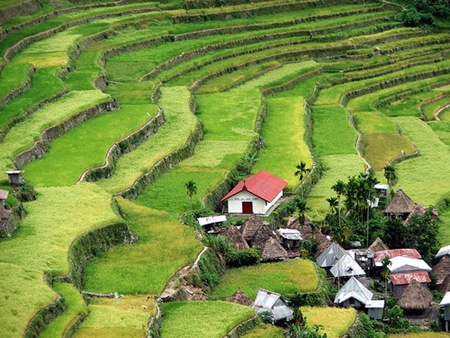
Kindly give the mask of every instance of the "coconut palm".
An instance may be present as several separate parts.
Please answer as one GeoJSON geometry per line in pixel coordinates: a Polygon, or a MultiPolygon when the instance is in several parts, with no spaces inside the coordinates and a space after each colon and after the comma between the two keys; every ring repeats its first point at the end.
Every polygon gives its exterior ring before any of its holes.
{"type": "Polygon", "coordinates": [[[395,185],[396,181],[398,180],[398,176],[397,176],[395,167],[392,165],[386,165],[384,168],[384,176],[386,179],[389,186],[391,186],[395,185]]]}
{"type": "Polygon", "coordinates": [[[192,198],[197,192],[197,188],[196,184],[193,180],[189,180],[189,181],[185,183],[185,186],[187,190],[187,194],[190,198],[190,206],[192,210],[192,198]]]}
{"type": "Polygon", "coordinates": [[[303,179],[306,175],[308,173],[312,170],[307,168],[306,167],[306,163],[303,161],[301,161],[296,167],[297,170],[296,171],[294,174],[295,176],[299,176],[299,181],[302,181],[303,179]]]}
{"type": "Polygon", "coordinates": [[[344,193],[345,194],[346,189],[346,185],[342,180],[338,180],[332,187],[332,189],[336,192],[338,200],[338,217],[339,227],[341,224],[340,225],[341,218],[341,197],[344,193]]]}
{"type": "Polygon", "coordinates": [[[338,198],[336,197],[330,197],[326,199],[329,204],[331,213],[335,215],[337,212],[338,214],[338,198]]]}

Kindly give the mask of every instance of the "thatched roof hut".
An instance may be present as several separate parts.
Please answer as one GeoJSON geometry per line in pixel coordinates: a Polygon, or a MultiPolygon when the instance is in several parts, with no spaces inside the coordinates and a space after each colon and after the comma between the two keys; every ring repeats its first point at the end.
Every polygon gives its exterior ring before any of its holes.
{"type": "Polygon", "coordinates": [[[446,276],[443,281],[439,288],[439,291],[443,293],[450,291],[450,274],[446,276]]]}
{"type": "Polygon", "coordinates": [[[445,256],[433,267],[432,272],[436,275],[437,279],[437,285],[442,284],[442,283],[446,277],[450,274],[450,256],[445,256]]]}
{"type": "Polygon", "coordinates": [[[247,242],[251,241],[257,231],[263,224],[261,220],[255,215],[251,215],[250,217],[246,219],[242,226],[240,230],[242,234],[242,235],[247,242]]]}
{"type": "Polygon", "coordinates": [[[290,218],[285,228],[298,230],[301,233],[303,240],[307,240],[312,242],[316,242],[319,244],[316,251],[318,255],[326,248],[329,246],[330,242],[326,235],[322,234],[319,227],[311,227],[310,222],[302,225],[299,219],[290,218]]]}
{"type": "Polygon", "coordinates": [[[275,236],[272,231],[267,225],[263,224],[257,229],[257,230],[252,238],[249,242],[250,246],[257,249],[262,250],[262,249],[267,241],[271,238],[275,238],[275,236]]]}
{"type": "Polygon", "coordinates": [[[433,297],[430,291],[425,287],[415,280],[413,280],[406,289],[403,294],[398,303],[399,306],[406,311],[422,312],[430,308],[431,300],[432,302],[433,297]]]}
{"type": "Polygon", "coordinates": [[[244,292],[239,289],[237,289],[235,293],[226,299],[227,302],[230,302],[246,306],[252,306],[253,302],[253,300],[247,296],[244,292]]]}
{"type": "Polygon", "coordinates": [[[380,237],[377,237],[373,243],[372,243],[368,249],[372,251],[373,252],[389,250],[389,247],[382,241],[380,237]]]}
{"type": "Polygon", "coordinates": [[[265,242],[265,243],[260,250],[261,254],[261,260],[264,261],[271,261],[288,259],[288,254],[287,252],[281,244],[275,238],[271,237],[265,242]]]}
{"type": "Polygon", "coordinates": [[[231,225],[225,229],[221,233],[221,235],[228,238],[233,246],[235,248],[239,250],[244,250],[249,248],[249,246],[245,240],[241,233],[235,226],[231,225]]]}
{"type": "Polygon", "coordinates": [[[398,216],[404,214],[408,214],[408,215],[414,211],[415,205],[414,201],[401,189],[399,189],[396,193],[387,207],[386,206],[385,213],[388,214],[398,216]]]}

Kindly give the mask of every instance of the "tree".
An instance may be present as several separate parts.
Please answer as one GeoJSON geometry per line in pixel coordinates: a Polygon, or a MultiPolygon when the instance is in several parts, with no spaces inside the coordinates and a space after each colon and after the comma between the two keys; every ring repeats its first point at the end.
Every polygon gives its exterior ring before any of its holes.
{"type": "Polygon", "coordinates": [[[189,180],[189,181],[185,183],[185,186],[187,190],[187,194],[190,198],[190,206],[192,210],[192,198],[197,192],[197,188],[196,184],[193,180],[189,180]]]}
{"type": "Polygon", "coordinates": [[[330,197],[326,199],[329,204],[330,208],[330,212],[333,214],[337,214],[338,212],[338,198],[336,197],[330,197]]]}
{"type": "Polygon", "coordinates": [[[338,180],[332,187],[332,189],[336,192],[338,200],[338,221],[340,227],[341,219],[341,196],[345,194],[346,189],[346,185],[342,180],[338,180]]]}
{"type": "Polygon", "coordinates": [[[381,276],[384,281],[385,285],[385,298],[387,298],[387,290],[388,280],[391,274],[391,273],[388,267],[391,265],[392,265],[392,263],[389,256],[387,256],[383,258],[381,264],[382,262],[381,276]]]}
{"type": "Polygon", "coordinates": [[[294,204],[299,214],[299,217],[301,221],[301,225],[302,223],[304,226],[305,220],[305,214],[306,212],[311,210],[311,208],[306,205],[306,200],[302,199],[300,196],[296,196],[294,199],[294,204]]]}
{"type": "Polygon", "coordinates": [[[294,174],[295,176],[299,176],[299,181],[302,181],[306,174],[310,172],[312,170],[307,168],[306,167],[306,163],[303,161],[301,161],[296,167],[297,170],[296,171],[294,174]]]}
{"type": "Polygon", "coordinates": [[[386,165],[384,168],[384,176],[386,179],[389,186],[391,186],[395,185],[398,179],[398,176],[397,176],[395,167],[392,165],[386,165]]]}

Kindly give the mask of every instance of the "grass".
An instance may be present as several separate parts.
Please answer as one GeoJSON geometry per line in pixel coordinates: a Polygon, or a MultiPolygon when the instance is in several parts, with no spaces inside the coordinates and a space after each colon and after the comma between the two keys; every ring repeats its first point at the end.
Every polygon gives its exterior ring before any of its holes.
{"type": "Polygon", "coordinates": [[[189,337],[222,337],[236,325],[248,319],[254,315],[254,310],[248,307],[232,303],[224,302],[192,302],[172,302],[163,304],[162,309],[164,316],[164,320],[161,329],[161,337],[165,338],[178,337],[176,338],[189,337]]]}
{"type": "Polygon", "coordinates": [[[95,105],[109,100],[110,96],[103,93],[97,90],[88,91],[72,92],[56,102],[46,105],[37,111],[25,121],[12,128],[0,145],[0,168],[7,171],[12,165],[12,157],[22,151],[32,146],[34,142],[40,137],[40,133],[46,128],[59,123],[78,113],[95,105]]]}
{"type": "Polygon", "coordinates": [[[375,171],[382,171],[385,165],[391,160],[402,155],[402,151],[405,154],[412,154],[415,150],[413,144],[400,134],[374,134],[372,135],[368,135],[364,137],[364,143],[366,143],[364,151],[364,156],[371,165],[375,171]]]}
{"type": "Polygon", "coordinates": [[[355,129],[349,124],[347,112],[342,106],[331,106],[327,107],[314,107],[312,114],[314,128],[313,141],[318,155],[320,156],[344,154],[355,154],[356,152],[355,144],[357,135],[355,129]]]}
{"type": "Polygon", "coordinates": [[[304,140],[305,135],[304,116],[304,101],[302,97],[282,98],[267,98],[267,115],[263,126],[262,137],[265,143],[265,147],[258,152],[258,160],[253,168],[254,173],[264,169],[289,182],[287,187],[294,188],[299,184],[298,177],[294,176],[296,166],[303,160],[308,168],[312,167],[312,162],[308,147],[304,140]]]}
{"type": "Polygon", "coordinates": [[[0,316],[7,319],[0,327],[0,337],[14,337],[22,335],[28,321],[40,308],[46,305],[54,299],[55,293],[43,282],[43,272],[47,271],[55,275],[66,275],[68,271],[67,251],[74,239],[92,228],[119,221],[118,217],[111,209],[111,197],[94,185],[85,183],[69,188],[45,188],[37,189],[39,195],[36,201],[24,204],[28,216],[21,221],[20,226],[12,238],[0,242],[1,261],[0,266],[0,273],[3,277],[0,282],[0,297],[2,301],[0,308],[0,316]]]}
{"type": "Polygon", "coordinates": [[[256,327],[249,332],[241,336],[243,338],[265,338],[269,337],[274,338],[281,338],[285,337],[284,332],[284,330],[280,328],[273,325],[267,324],[261,324],[256,327]]]}
{"type": "Polygon", "coordinates": [[[432,332],[429,331],[425,332],[416,333],[398,334],[391,334],[387,336],[390,338],[448,338],[449,334],[444,332],[432,332]]]}
{"type": "Polygon", "coordinates": [[[58,337],[62,337],[67,329],[80,317],[78,316],[87,314],[87,306],[78,290],[71,284],[58,282],[53,285],[53,290],[64,297],[66,309],[62,314],[54,319],[50,323],[40,335],[40,337],[47,338],[58,337]]]}
{"type": "Polygon", "coordinates": [[[228,269],[225,274],[221,279],[219,285],[211,292],[210,299],[215,300],[224,300],[235,292],[239,288],[250,298],[255,299],[259,287],[283,294],[292,294],[296,292],[312,292],[318,289],[319,279],[313,263],[308,260],[298,259],[293,261],[261,264],[254,266],[232,269],[228,269]]]}
{"type": "Polygon", "coordinates": [[[20,86],[25,83],[27,77],[27,73],[31,66],[29,63],[23,62],[15,62],[7,65],[0,74],[0,99],[2,99],[12,91],[20,86]]]}
{"type": "Polygon", "coordinates": [[[146,295],[138,295],[128,296],[128,295],[123,298],[115,299],[108,299],[94,298],[89,300],[89,309],[90,313],[86,320],[82,322],[79,328],[72,337],[109,337],[114,338],[125,337],[141,337],[145,334],[148,321],[151,316],[155,314],[156,303],[152,298],[148,300],[146,295]]]}
{"type": "Polygon", "coordinates": [[[388,117],[384,114],[378,111],[351,111],[357,129],[361,132],[364,137],[374,134],[393,134],[398,132],[396,124],[388,117]]]}
{"type": "Polygon", "coordinates": [[[306,325],[310,327],[317,325],[321,326],[320,334],[326,333],[327,337],[334,338],[343,337],[353,324],[356,319],[356,310],[353,308],[341,308],[325,307],[321,308],[315,307],[301,307],[300,309],[304,317],[306,317],[306,325]]]}
{"type": "Polygon", "coordinates": [[[365,166],[363,161],[358,155],[352,154],[348,154],[346,155],[332,155],[324,156],[321,160],[325,168],[325,170],[319,182],[314,186],[307,199],[308,205],[313,211],[307,213],[309,218],[316,220],[323,220],[326,214],[329,210],[329,205],[326,199],[337,195],[331,188],[338,180],[347,181],[348,177],[352,176],[364,171],[365,166]]]}
{"type": "MultiPolygon", "coordinates": [[[[171,88],[163,88],[162,93],[162,97],[159,103],[164,111],[165,123],[159,128],[157,133],[152,136],[133,151],[124,155],[118,160],[116,169],[113,177],[99,181],[98,184],[111,193],[115,193],[124,190],[129,187],[140,177],[151,169],[158,161],[184,145],[191,134],[194,131],[197,120],[190,110],[189,107],[190,94],[187,88],[179,87],[173,87],[171,88]]],[[[130,94],[136,93],[133,90],[130,94]]]]}
{"type": "Polygon", "coordinates": [[[442,247],[445,246],[450,245],[450,206],[447,206],[447,207],[441,210],[440,209],[440,214],[439,214],[441,222],[439,226],[438,238],[442,247]]]}
{"type": "MultiPolygon", "coordinates": [[[[25,171],[24,176],[33,186],[62,186],[75,184],[83,172],[90,167],[104,165],[106,153],[112,144],[137,129],[151,118],[147,114],[151,107],[144,105],[138,106],[122,106],[120,110],[109,112],[87,121],[78,126],[49,144],[49,152],[43,155],[43,158],[32,162],[28,164],[24,167],[25,171]]],[[[153,108],[152,115],[156,113],[153,108]]]]}
{"type": "Polygon", "coordinates": [[[449,146],[450,146],[450,120],[448,121],[432,122],[428,124],[431,128],[436,134],[443,143],[449,146]]]}
{"type": "Polygon", "coordinates": [[[450,97],[445,97],[434,101],[427,104],[422,107],[423,114],[424,114],[427,120],[434,120],[435,118],[435,114],[440,108],[450,104],[450,97]]]}
{"type": "Polygon", "coordinates": [[[14,119],[19,118],[25,114],[25,112],[32,108],[44,100],[48,99],[63,91],[64,85],[62,81],[55,75],[58,70],[58,67],[50,67],[48,68],[38,68],[33,75],[32,81],[33,85],[21,95],[12,101],[0,108],[0,129],[4,130],[5,126],[14,119]]]}
{"type": "Polygon", "coordinates": [[[125,215],[131,231],[138,236],[139,241],[132,245],[126,245],[116,246],[89,261],[84,272],[83,288],[92,291],[106,293],[117,292],[126,294],[161,293],[167,281],[178,269],[195,260],[196,255],[200,252],[202,246],[200,242],[196,240],[194,231],[188,227],[181,224],[173,217],[163,212],[137,205],[125,199],[119,199],[119,206],[125,215]]]}
{"type": "Polygon", "coordinates": [[[402,134],[415,144],[421,154],[420,157],[411,159],[398,164],[397,169],[399,179],[397,187],[402,188],[416,203],[420,203],[425,206],[434,205],[443,198],[449,194],[450,190],[449,186],[442,183],[448,181],[448,173],[444,168],[450,168],[450,154],[448,150],[448,146],[442,143],[438,137],[428,125],[415,117],[398,117],[395,120],[402,130],[402,134]]]}

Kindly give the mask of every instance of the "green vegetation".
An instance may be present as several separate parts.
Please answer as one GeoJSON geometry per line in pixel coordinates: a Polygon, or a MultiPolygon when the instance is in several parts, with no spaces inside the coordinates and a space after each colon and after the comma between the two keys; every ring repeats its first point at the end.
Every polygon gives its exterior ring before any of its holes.
{"type": "Polygon", "coordinates": [[[92,259],[87,265],[84,273],[83,288],[90,291],[108,293],[117,292],[127,294],[137,294],[151,293],[158,294],[162,291],[167,280],[179,269],[193,260],[201,249],[201,245],[195,238],[194,232],[189,228],[181,224],[174,218],[163,212],[139,206],[125,199],[119,199],[119,207],[126,216],[131,232],[138,236],[139,241],[131,245],[116,246],[92,259]]]}
{"type": "Polygon", "coordinates": [[[300,309],[304,317],[306,317],[306,325],[309,327],[316,325],[322,326],[318,333],[326,333],[328,338],[338,338],[343,336],[353,324],[356,318],[356,310],[352,308],[335,308],[325,307],[321,308],[315,307],[301,307],[300,309]]]}
{"type": "Polygon", "coordinates": [[[58,282],[53,285],[53,290],[59,294],[64,298],[67,309],[47,326],[40,336],[46,338],[58,337],[62,336],[70,326],[82,316],[87,315],[87,307],[79,291],[71,284],[58,282]]]}
{"type": "Polygon", "coordinates": [[[22,335],[27,322],[34,313],[54,299],[55,293],[43,282],[43,272],[46,271],[53,275],[63,275],[68,273],[68,264],[67,255],[69,247],[74,239],[90,229],[119,221],[118,217],[111,209],[111,196],[92,184],[81,184],[68,188],[45,188],[37,189],[39,197],[36,201],[24,204],[28,215],[21,223],[19,229],[10,240],[0,242],[0,250],[2,254],[2,261],[0,265],[0,272],[3,277],[0,282],[3,300],[0,310],[0,315],[8,320],[0,328],[0,336],[7,337],[22,335]]]}
{"type": "Polygon", "coordinates": [[[268,337],[275,338],[281,338],[285,337],[284,332],[284,330],[273,325],[267,324],[262,324],[252,330],[248,333],[241,336],[243,338],[264,338],[268,337]]]}
{"type": "Polygon", "coordinates": [[[299,259],[287,262],[282,262],[267,264],[261,264],[254,266],[237,268],[227,270],[219,284],[210,295],[210,299],[217,299],[224,300],[235,292],[239,288],[253,300],[256,296],[259,287],[283,294],[292,294],[296,292],[312,292],[317,290],[319,281],[314,265],[311,261],[299,259]]]}
{"type": "Polygon", "coordinates": [[[152,298],[148,299],[146,295],[138,295],[128,296],[128,295],[123,298],[115,299],[110,299],[94,298],[89,300],[89,309],[90,313],[87,319],[83,321],[80,327],[72,337],[108,337],[117,338],[126,336],[129,337],[142,337],[145,332],[149,317],[155,314],[156,303],[152,298]]]}
{"type": "Polygon", "coordinates": [[[161,338],[180,337],[222,337],[236,325],[254,315],[254,310],[248,307],[232,303],[224,302],[172,302],[163,304],[162,309],[164,316],[164,320],[161,329],[161,338]],[[216,315],[220,312],[220,316],[216,315]]]}

